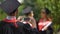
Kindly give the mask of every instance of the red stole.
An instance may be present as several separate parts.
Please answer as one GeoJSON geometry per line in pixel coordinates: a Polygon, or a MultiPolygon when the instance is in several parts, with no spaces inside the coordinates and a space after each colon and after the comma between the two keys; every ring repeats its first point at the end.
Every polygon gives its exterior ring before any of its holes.
{"type": "Polygon", "coordinates": [[[7,23],[13,23],[15,27],[18,27],[16,23],[18,21],[16,19],[12,19],[10,20],[6,19],[2,20],[7,23]]]}
{"type": "MultiPolygon", "coordinates": [[[[40,19],[38,24],[38,28],[40,32],[42,29],[46,24],[45,21],[43,24],[43,19],[40,19]]],[[[50,20],[46,20],[46,22],[48,21],[50,20]]]]}

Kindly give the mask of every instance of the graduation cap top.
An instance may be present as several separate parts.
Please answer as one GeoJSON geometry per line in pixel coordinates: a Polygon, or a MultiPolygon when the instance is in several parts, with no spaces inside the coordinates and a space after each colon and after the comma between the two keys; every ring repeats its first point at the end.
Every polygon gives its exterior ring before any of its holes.
{"type": "Polygon", "coordinates": [[[6,0],[2,3],[1,3],[0,7],[7,13],[9,13],[7,14],[11,13],[20,6],[20,2],[19,4],[18,0],[6,0]]]}
{"type": "Polygon", "coordinates": [[[22,12],[24,14],[26,14],[32,11],[32,7],[28,7],[30,6],[26,7],[22,12]]]}

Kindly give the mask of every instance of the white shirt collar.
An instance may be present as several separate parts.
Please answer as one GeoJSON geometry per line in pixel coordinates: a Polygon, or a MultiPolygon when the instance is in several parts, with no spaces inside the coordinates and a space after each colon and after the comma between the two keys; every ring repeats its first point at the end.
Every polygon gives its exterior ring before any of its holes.
{"type": "Polygon", "coordinates": [[[10,20],[15,19],[17,18],[14,16],[7,16],[6,19],[10,20]]]}

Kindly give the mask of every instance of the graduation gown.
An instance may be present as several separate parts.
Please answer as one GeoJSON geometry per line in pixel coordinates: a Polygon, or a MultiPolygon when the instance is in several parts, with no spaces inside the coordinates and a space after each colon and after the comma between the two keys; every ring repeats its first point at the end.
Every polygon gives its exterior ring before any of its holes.
{"type": "Polygon", "coordinates": [[[28,24],[24,24],[24,29],[23,27],[25,34],[33,34],[33,31],[30,25],[28,24]]]}
{"type": "Polygon", "coordinates": [[[25,33],[26,34],[37,34],[38,30],[36,28],[32,28],[27,22],[26,25],[25,23],[23,29],[25,33]]]}
{"type": "Polygon", "coordinates": [[[23,23],[17,22],[18,28],[15,27],[14,24],[10,23],[10,24],[6,22],[1,21],[3,22],[0,23],[0,34],[25,34],[24,30],[23,29],[23,23]]]}
{"type": "Polygon", "coordinates": [[[13,34],[13,30],[11,29],[11,25],[12,25],[14,24],[10,24],[6,22],[1,21],[0,24],[0,34],[13,34]]]}
{"type": "Polygon", "coordinates": [[[18,28],[17,27],[14,31],[16,32],[13,33],[18,34],[25,34],[23,27],[25,25],[21,22],[17,22],[18,28]]]}
{"type": "Polygon", "coordinates": [[[3,34],[24,34],[23,27],[23,23],[17,22],[16,20],[12,19],[14,20],[10,20],[6,19],[0,22],[1,27],[0,25],[0,33],[3,34]]]}
{"type": "Polygon", "coordinates": [[[52,30],[51,26],[52,22],[48,20],[44,21],[42,20],[44,19],[40,19],[39,24],[38,22],[38,26],[39,34],[52,34],[53,33],[52,30]],[[46,28],[47,26],[47,30],[44,30],[44,28],[46,28]]]}
{"type": "Polygon", "coordinates": [[[30,23],[29,22],[30,18],[26,17],[24,19],[23,18],[21,22],[24,24],[23,29],[25,33],[26,34],[36,34],[38,32],[37,28],[32,28],[32,24],[30,23]]]}

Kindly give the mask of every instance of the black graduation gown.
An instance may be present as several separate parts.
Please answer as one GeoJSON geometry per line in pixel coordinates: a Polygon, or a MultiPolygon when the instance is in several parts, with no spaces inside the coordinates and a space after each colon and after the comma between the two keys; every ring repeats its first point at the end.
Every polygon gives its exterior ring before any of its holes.
{"type": "Polygon", "coordinates": [[[52,25],[50,25],[47,30],[47,32],[46,30],[47,34],[53,34],[53,30],[52,25]]]}
{"type": "Polygon", "coordinates": [[[35,34],[38,34],[39,32],[37,28],[34,28],[33,30],[35,34]]]}
{"type": "Polygon", "coordinates": [[[10,25],[14,25],[13,24],[9,24],[5,22],[1,21],[0,24],[0,34],[13,34],[13,32],[10,25]]]}
{"type": "Polygon", "coordinates": [[[17,22],[18,28],[17,28],[13,31],[15,31],[15,34],[25,34],[24,29],[23,31],[23,26],[24,24],[20,22],[17,22]]]}
{"type": "Polygon", "coordinates": [[[39,31],[39,34],[53,34],[53,32],[52,25],[50,25],[46,31],[39,31]]]}
{"type": "Polygon", "coordinates": [[[25,34],[36,34],[36,29],[30,28],[32,27],[28,24],[24,24],[24,27],[23,27],[25,34]]]}
{"type": "Polygon", "coordinates": [[[14,25],[14,24],[1,21],[0,24],[0,34],[25,34],[23,28],[23,23],[17,22],[16,24],[18,25],[17,29],[14,25]]]}

